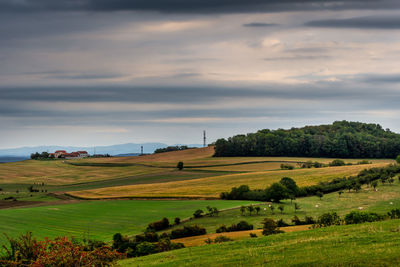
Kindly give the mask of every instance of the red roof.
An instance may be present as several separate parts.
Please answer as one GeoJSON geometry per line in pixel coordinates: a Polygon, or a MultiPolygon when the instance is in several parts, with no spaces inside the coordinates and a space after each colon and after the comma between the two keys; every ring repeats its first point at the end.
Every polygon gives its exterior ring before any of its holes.
{"type": "Polygon", "coordinates": [[[68,153],[64,150],[58,150],[54,153],[68,153]]]}
{"type": "Polygon", "coordinates": [[[88,154],[88,152],[86,151],[77,151],[78,153],[83,154],[88,154]]]}

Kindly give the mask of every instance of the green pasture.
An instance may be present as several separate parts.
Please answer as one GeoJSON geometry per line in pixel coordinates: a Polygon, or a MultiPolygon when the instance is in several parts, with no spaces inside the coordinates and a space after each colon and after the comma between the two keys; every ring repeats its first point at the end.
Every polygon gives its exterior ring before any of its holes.
{"type": "MultiPolygon", "coordinates": [[[[223,201],[217,200],[213,201],[199,200],[188,201],[126,200],[113,200],[111,201],[88,201],[70,204],[0,210],[0,233],[5,233],[10,236],[16,236],[27,231],[31,231],[37,238],[49,237],[53,238],[59,236],[73,236],[77,238],[88,238],[107,241],[112,239],[113,234],[119,232],[125,235],[130,235],[142,232],[146,227],[148,223],[167,217],[173,222],[174,217],[186,218],[191,216],[196,209],[204,208],[208,205],[214,206],[223,209],[235,207],[245,204],[254,203],[249,201],[223,201]]],[[[0,235],[0,244],[4,244],[5,240],[4,235],[0,235]]]]}

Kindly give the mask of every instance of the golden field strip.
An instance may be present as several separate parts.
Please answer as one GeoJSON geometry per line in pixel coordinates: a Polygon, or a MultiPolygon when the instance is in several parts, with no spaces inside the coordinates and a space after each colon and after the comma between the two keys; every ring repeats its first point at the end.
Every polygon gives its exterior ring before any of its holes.
{"type": "Polygon", "coordinates": [[[221,192],[228,191],[232,188],[244,184],[248,185],[252,188],[257,188],[262,189],[286,176],[293,178],[299,186],[312,185],[322,181],[327,181],[339,177],[355,175],[365,168],[380,167],[387,165],[389,163],[373,163],[375,164],[345,166],[339,167],[328,167],[316,169],[305,169],[285,170],[269,171],[253,172],[223,175],[219,176],[172,182],[134,185],[121,186],[71,192],[70,194],[77,197],[91,199],[125,197],[207,197],[218,197],[221,192]]]}
{"type": "MultiPolygon", "coordinates": [[[[214,239],[219,236],[224,236],[229,238],[233,240],[240,240],[250,238],[250,233],[256,234],[258,236],[262,236],[262,229],[254,229],[256,230],[240,231],[232,232],[216,233],[212,233],[204,235],[199,236],[195,236],[177,239],[174,239],[173,242],[183,243],[186,247],[190,247],[206,245],[206,240],[209,239],[215,240],[214,239]]],[[[312,225],[300,225],[296,226],[281,227],[280,229],[286,233],[293,232],[309,230],[312,225]]]]}

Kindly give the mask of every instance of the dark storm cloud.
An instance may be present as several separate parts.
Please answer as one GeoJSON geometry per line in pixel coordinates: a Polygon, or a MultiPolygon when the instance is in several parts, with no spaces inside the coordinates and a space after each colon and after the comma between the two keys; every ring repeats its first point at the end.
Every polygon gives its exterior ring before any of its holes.
{"type": "Polygon", "coordinates": [[[367,17],[359,17],[344,19],[335,19],[319,20],[311,21],[304,24],[307,26],[315,27],[338,28],[345,28],[368,29],[378,29],[395,30],[400,29],[400,16],[369,16],[367,17]]]}
{"type": "Polygon", "coordinates": [[[276,26],[279,24],[270,23],[254,22],[253,23],[249,23],[241,25],[244,27],[257,27],[255,28],[259,27],[261,28],[264,27],[271,27],[276,26]]]}
{"type": "Polygon", "coordinates": [[[232,13],[255,12],[271,12],[288,11],[311,10],[335,10],[358,9],[384,9],[398,7],[400,6],[399,2],[394,0],[383,0],[379,1],[373,0],[349,0],[345,1],[333,0],[249,0],[245,1],[241,0],[142,0],[59,0],[28,0],[24,1],[8,0],[3,0],[0,4],[0,10],[11,11],[32,11],[55,10],[75,10],[98,11],[124,11],[128,10],[143,11],[150,11],[174,13],[232,13]]]}

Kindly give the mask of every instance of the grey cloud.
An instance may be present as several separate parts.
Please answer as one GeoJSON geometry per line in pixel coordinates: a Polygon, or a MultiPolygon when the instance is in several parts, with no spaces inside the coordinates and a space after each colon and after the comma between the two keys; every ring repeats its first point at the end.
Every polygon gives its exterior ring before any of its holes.
{"type": "Polygon", "coordinates": [[[280,24],[269,23],[253,22],[254,23],[249,23],[241,25],[244,27],[256,27],[254,28],[261,27],[259,28],[268,27],[277,26],[280,24]]]}
{"type": "Polygon", "coordinates": [[[346,1],[332,0],[283,0],[279,1],[271,0],[249,0],[245,1],[239,0],[194,0],[190,1],[184,0],[116,0],[112,1],[106,0],[29,0],[23,1],[7,0],[3,0],[0,6],[0,10],[25,12],[30,11],[57,10],[72,10],[103,11],[124,11],[128,10],[151,11],[173,13],[232,13],[255,12],[270,12],[306,10],[335,10],[358,9],[375,9],[400,8],[398,1],[390,0],[375,1],[373,0],[350,0],[346,1]]]}
{"type": "Polygon", "coordinates": [[[262,60],[267,61],[288,61],[305,60],[314,60],[327,59],[331,58],[330,56],[322,55],[295,55],[295,56],[277,57],[273,57],[265,58],[262,60]]]}
{"type": "Polygon", "coordinates": [[[400,29],[400,16],[369,16],[367,17],[359,17],[344,19],[335,19],[319,20],[311,21],[304,24],[307,26],[315,27],[338,28],[346,28],[369,29],[380,29],[395,30],[400,29]]]}
{"type": "Polygon", "coordinates": [[[358,79],[363,82],[370,83],[400,83],[400,73],[398,74],[383,74],[379,75],[375,74],[369,74],[359,75],[359,77],[358,79]]]}

